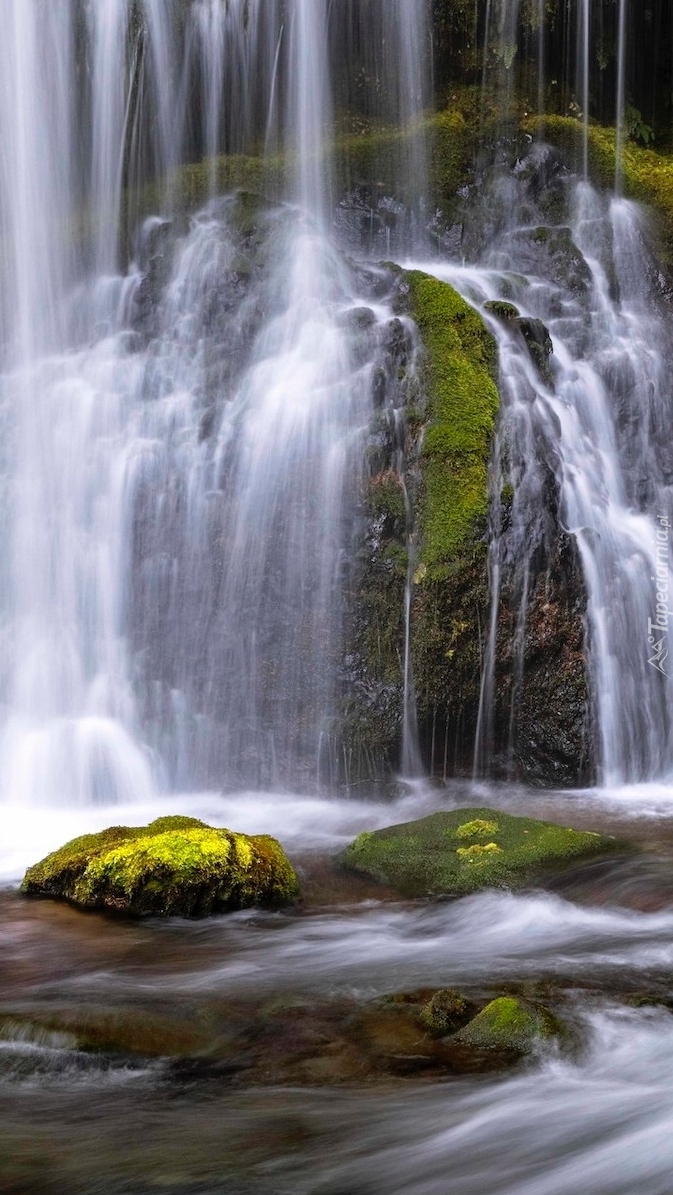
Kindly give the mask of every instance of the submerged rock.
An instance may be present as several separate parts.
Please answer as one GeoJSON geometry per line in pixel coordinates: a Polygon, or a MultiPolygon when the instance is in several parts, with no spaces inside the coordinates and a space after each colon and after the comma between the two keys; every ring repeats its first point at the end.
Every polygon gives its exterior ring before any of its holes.
{"type": "Polygon", "coordinates": [[[444,1036],[453,1032],[465,1023],[470,1015],[470,1003],[456,991],[449,989],[439,989],[423,1007],[420,1014],[420,1019],[425,1028],[435,1035],[444,1036]]]}
{"type": "Polygon", "coordinates": [[[541,1040],[556,1036],[559,1027],[548,1010],[531,1005],[517,997],[503,996],[492,1001],[452,1038],[455,1043],[478,1049],[520,1054],[527,1053],[541,1040]]]}
{"type": "Polygon", "coordinates": [[[359,835],[342,855],[342,863],[351,870],[389,884],[408,897],[431,895],[462,895],[489,887],[516,888],[548,871],[576,859],[616,849],[616,840],[595,833],[575,830],[529,818],[518,817],[485,808],[465,808],[447,812],[439,812],[418,820],[359,835]]]}
{"type": "Polygon", "coordinates": [[[151,915],[203,916],[255,906],[276,907],[290,903],[298,894],[297,877],[278,841],[266,835],[249,836],[210,827],[194,818],[178,816],[157,819],[147,827],[113,827],[99,833],[78,837],[27,870],[20,890],[26,895],[59,898],[86,909],[108,910],[140,916],[151,915]]]}

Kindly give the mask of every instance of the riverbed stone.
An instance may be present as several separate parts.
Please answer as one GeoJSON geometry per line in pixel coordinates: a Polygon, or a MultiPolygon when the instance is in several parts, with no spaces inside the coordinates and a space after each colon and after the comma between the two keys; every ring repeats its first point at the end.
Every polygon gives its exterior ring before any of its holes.
{"type": "Polygon", "coordinates": [[[20,889],[25,895],[64,899],[84,909],[105,910],[139,916],[156,914],[198,917],[256,906],[279,907],[290,903],[299,893],[297,877],[279,842],[266,835],[250,836],[212,827],[192,817],[161,817],[145,827],[116,827],[76,838],[28,869],[20,889]]]}
{"type": "Polygon", "coordinates": [[[360,834],[341,856],[343,865],[353,871],[387,883],[409,898],[436,895],[460,896],[486,888],[517,888],[577,859],[616,850],[616,839],[585,831],[580,831],[531,818],[519,817],[482,807],[433,813],[418,820],[360,834]]]}
{"type": "Polygon", "coordinates": [[[420,1012],[420,1020],[424,1027],[434,1035],[442,1037],[453,1032],[463,1025],[470,1018],[470,1003],[458,992],[451,989],[440,989],[432,995],[420,1012]]]}
{"type": "Polygon", "coordinates": [[[540,1041],[556,1036],[559,1027],[548,1009],[532,1005],[514,996],[503,996],[493,1000],[466,1025],[453,1036],[453,1042],[480,1050],[492,1050],[509,1053],[524,1054],[530,1052],[540,1041]]]}

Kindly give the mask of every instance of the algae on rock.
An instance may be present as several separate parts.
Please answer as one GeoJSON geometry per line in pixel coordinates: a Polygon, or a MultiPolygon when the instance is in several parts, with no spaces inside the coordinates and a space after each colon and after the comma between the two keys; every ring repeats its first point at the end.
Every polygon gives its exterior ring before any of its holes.
{"type": "Polygon", "coordinates": [[[531,1005],[515,996],[502,996],[490,1002],[466,1025],[455,1034],[452,1040],[458,1044],[481,1050],[490,1050],[520,1054],[528,1053],[541,1041],[556,1036],[560,1027],[547,1009],[531,1005]]]}
{"type": "Polygon", "coordinates": [[[616,850],[616,839],[585,831],[579,831],[535,819],[518,817],[485,808],[464,808],[446,812],[439,812],[418,820],[359,835],[342,855],[342,864],[349,869],[392,886],[409,898],[436,895],[460,896],[487,888],[517,888],[576,859],[616,850]]]}
{"type": "Polygon", "coordinates": [[[161,817],[146,827],[113,827],[96,834],[88,834],[73,840],[27,870],[21,889],[25,895],[64,899],[82,908],[108,910],[140,916],[153,914],[187,916],[202,916],[256,906],[277,907],[290,903],[299,893],[297,876],[277,840],[265,835],[248,836],[223,829],[216,829],[188,816],[161,817]]]}

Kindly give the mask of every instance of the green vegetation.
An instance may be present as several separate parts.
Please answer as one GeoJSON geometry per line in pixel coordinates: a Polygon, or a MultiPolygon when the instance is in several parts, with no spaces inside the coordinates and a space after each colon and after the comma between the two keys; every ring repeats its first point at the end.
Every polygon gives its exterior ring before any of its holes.
{"type": "Polygon", "coordinates": [[[546,1009],[531,1005],[516,997],[504,996],[491,1001],[481,1012],[456,1034],[453,1040],[457,1043],[479,1049],[513,1052],[521,1054],[529,1052],[538,1041],[554,1036],[560,1028],[546,1009]]]}
{"type": "Polygon", "coordinates": [[[420,1014],[420,1020],[424,1027],[434,1035],[443,1036],[453,1032],[463,1025],[469,1018],[470,1014],[468,1001],[457,992],[449,989],[441,989],[435,993],[423,1007],[420,1014]]]}
{"type": "Polygon", "coordinates": [[[86,909],[103,909],[136,915],[160,914],[165,915],[201,916],[258,905],[272,907],[288,904],[299,894],[296,875],[277,840],[264,835],[248,836],[223,829],[214,829],[190,817],[163,817],[144,827],[116,827],[75,839],[27,870],[21,890],[25,895],[62,898],[86,909]]]}
{"type": "Polygon", "coordinates": [[[342,862],[349,869],[392,886],[408,897],[443,894],[458,896],[489,887],[516,888],[575,859],[613,850],[618,846],[614,839],[528,818],[523,818],[482,808],[471,808],[436,813],[419,820],[359,835],[342,856],[342,862]]]}
{"type": "MultiPolygon", "coordinates": [[[[405,167],[412,158],[414,144],[425,146],[430,173],[431,201],[448,209],[455,200],[455,193],[468,176],[472,151],[472,131],[463,114],[455,108],[431,116],[407,129],[388,128],[378,129],[365,128],[356,133],[346,133],[326,141],[320,152],[326,179],[331,176],[339,195],[355,185],[364,186],[374,194],[395,194],[403,203],[414,203],[418,182],[405,167]],[[400,177],[408,180],[400,191],[400,177]]],[[[158,213],[166,215],[194,211],[207,202],[211,194],[221,195],[238,189],[263,195],[272,200],[287,198],[297,171],[296,157],[290,152],[266,155],[261,152],[257,155],[223,155],[211,161],[207,159],[182,165],[165,178],[155,180],[124,196],[123,225],[132,228],[144,215],[158,213]]],[[[79,233],[84,236],[92,232],[90,214],[82,213],[78,222],[79,233]]]]}
{"type": "MultiPolygon", "coordinates": [[[[665,265],[673,265],[673,155],[661,153],[628,140],[624,145],[622,162],[624,191],[627,196],[652,206],[659,215],[665,265]]],[[[588,130],[588,151],[589,173],[597,184],[610,190],[614,187],[616,163],[616,138],[614,129],[590,123],[588,130]]],[[[560,148],[571,164],[581,162],[584,128],[578,121],[570,117],[548,116],[543,120],[531,119],[524,122],[524,129],[534,133],[541,131],[546,139],[560,148]]]]}
{"type": "Polygon", "coordinates": [[[496,380],[496,354],[494,342],[479,316],[452,287],[420,272],[414,271],[405,274],[410,290],[410,310],[422,336],[425,351],[424,380],[429,399],[429,417],[422,448],[424,487],[420,513],[421,553],[431,579],[449,575],[455,555],[478,535],[478,523],[485,518],[488,500],[488,465],[499,402],[496,380]]]}

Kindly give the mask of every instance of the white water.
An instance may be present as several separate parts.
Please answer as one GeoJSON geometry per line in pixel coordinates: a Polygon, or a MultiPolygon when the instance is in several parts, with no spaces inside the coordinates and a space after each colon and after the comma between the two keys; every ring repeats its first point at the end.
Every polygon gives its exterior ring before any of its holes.
{"type": "MultiPolygon", "coordinates": [[[[506,480],[513,486],[512,525],[504,550],[519,572],[523,624],[533,557],[545,539],[544,476],[551,466],[560,491],[560,522],[578,544],[586,588],[590,676],[599,743],[600,780],[606,787],[670,776],[673,769],[671,723],[673,684],[668,658],[668,616],[662,611],[659,631],[649,626],[657,617],[657,579],[664,595],[671,583],[670,526],[673,509],[670,449],[665,428],[671,400],[670,360],[671,338],[655,272],[647,268],[646,223],[636,204],[600,196],[585,183],[571,188],[569,226],[548,227],[529,196],[525,164],[500,186],[499,200],[507,214],[483,248],[479,264],[458,267],[430,261],[424,268],[456,286],[478,308],[493,298],[512,300],[524,316],[541,318],[552,335],[552,385],[542,379],[519,336],[504,321],[485,316],[499,344],[503,411],[498,442],[506,480]],[[563,272],[576,275],[569,287],[562,279],[563,272]]],[[[493,698],[493,652],[489,652],[485,671],[479,759],[488,752],[489,708],[493,698]]],[[[498,599],[497,584],[505,558],[497,541],[493,546],[494,618],[498,599]]]]}
{"type": "MultiPolygon", "coordinates": [[[[352,11],[332,11],[324,1],[197,0],[189,6],[144,0],[132,17],[129,0],[59,0],[46,11],[38,0],[3,0],[5,34],[0,51],[0,241],[8,258],[0,297],[3,550],[0,554],[0,792],[6,801],[61,807],[141,801],[174,786],[314,783],[332,772],[330,727],[335,714],[344,594],[374,367],[380,354],[378,330],[391,314],[379,300],[365,345],[349,332],[349,311],[371,302],[325,235],[333,196],[325,136],[332,123],[331,71],[351,42],[352,11]],[[170,213],[177,164],[207,152],[212,190],[220,151],[257,152],[265,142],[270,154],[282,149],[296,165],[286,198],[299,204],[293,211],[215,202],[183,233],[156,218],[136,227],[138,188],[154,176],[164,181],[163,213],[170,213]],[[120,269],[120,254],[129,237],[136,255],[127,273],[120,269]]],[[[379,2],[374,15],[388,30],[384,49],[358,31],[358,51],[382,73],[385,115],[398,122],[416,119],[426,95],[422,81],[425,6],[379,2]]],[[[422,149],[412,168],[421,178],[422,149]]]]}

